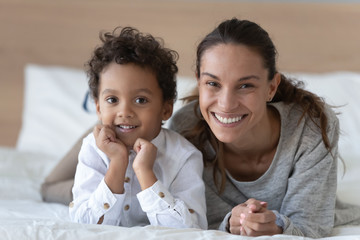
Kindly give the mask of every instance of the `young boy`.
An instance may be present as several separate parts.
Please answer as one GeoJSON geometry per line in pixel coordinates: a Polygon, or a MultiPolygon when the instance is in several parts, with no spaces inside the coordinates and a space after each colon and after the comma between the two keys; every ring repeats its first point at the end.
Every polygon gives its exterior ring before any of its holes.
{"type": "Polygon", "coordinates": [[[94,223],[127,226],[143,226],[148,224],[180,228],[207,228],[205,194],[205,189],[202,177],[203,165],[201,153],[183,137],[174,132],[162,128],[162,121],[169,119],[172,114],[173,104],[176,97],[176,87],[175,76],[178,70],[176,65],[177,53],[166,48],[151,35],[144,35],[135,29],[126,27],[117,35],[118,28],[111,33],[105,33],[100,38],[103,44],[95,50],[93,56],[88,63],[89,87],[96,104],[97,113],[100,123],[84,140],[80,151],[73,189],[73,200],[69,209],[71,220],[82,223],[94,223]]]}

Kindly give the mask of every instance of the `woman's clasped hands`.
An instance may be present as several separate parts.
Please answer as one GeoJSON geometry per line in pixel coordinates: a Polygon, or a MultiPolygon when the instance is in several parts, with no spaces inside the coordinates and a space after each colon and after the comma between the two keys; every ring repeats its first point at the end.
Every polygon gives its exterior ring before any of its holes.
{"type": "Polygon", "coordinates": [[[273,235],[282,233],[282,229],[276,225],[276,216],[272,211],[267,209],[267,203],[254,199],[250,199],[243,203],[238,205],[232,209],[231,216],[229,219],[229,229],[230,233],[235,234],[247,236],[273,235]]]}

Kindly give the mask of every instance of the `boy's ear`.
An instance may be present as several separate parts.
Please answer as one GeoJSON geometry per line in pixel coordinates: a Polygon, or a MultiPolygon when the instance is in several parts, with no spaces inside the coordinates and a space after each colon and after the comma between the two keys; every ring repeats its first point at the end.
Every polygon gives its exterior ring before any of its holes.
{"type": "Polygon", "coordinates": [[[163,115],[162,120],[165,121],[169,119],[172,115],[173,111],[173,101],[171,100],[167,100],[169,101],[165,101],[163,107],[163,115]]]}
{"type": "Polygon", "coordinates": [[[98,100],[95,100],[96,110],[97,115],[99,120],[101,121],[101,112],[99,102],[98,100]]]}

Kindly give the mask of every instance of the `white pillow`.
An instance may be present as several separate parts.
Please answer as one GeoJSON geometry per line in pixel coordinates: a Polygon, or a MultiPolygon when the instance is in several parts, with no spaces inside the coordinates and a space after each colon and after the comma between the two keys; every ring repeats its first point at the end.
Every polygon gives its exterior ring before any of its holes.
{"type": "MultiPolygon", "coordinates": [[[[88,91],[87,78],[83,70],[56,66],[42,66],[30,64],[25,67],[25,91],[23,115],[23,121],[16,148],[21,151],[40,152],[55,156],[59,159],[65,155],[82,135],[85,131],[94,126],[97,121],[94,104],[91,100],[86,101],[86,96],[88,91]],[[84,109],[85,104],[87,111],[84,109]]],[[[187,95],[196,85],[196,80],[191,78],[182,77],[178,77],[177,85],[178,95],[178,99],[187,95]]],[[[182,105],[182,101],[178,100],[174,105],[173,113],[178,110],[182,105]]],[[[163,126],[167,128],[167,123],[163,126]]]]}
{"type": "Polygon", "coordinates": [[[332,73],[316,74],[296,73],[288,74],[288,76],[293,76],[297,79],[306,83],[305,88],[322,97],[331,105],[340,106],[339,108],[335,108],[334,111],[341,113],[338,116],[340,123],[341,134],[339,141],[339,153],[343,156],[346,161],[347,158],[354,159],[354,155],[360,160],[360,149],[359,145],[360,141],[360,107],[359,109],[360,97],[359,93],[360,87],[360,74],[353,72],[334,72],[332,73]]]}
{"type": "MultiPolygon", "coordinates": [[[[88,88],[86,75],[82,70],[63,67],[28,65],[25,70],[25,92],[23,116],[23,122],[17,144],[17,149],[22,151],[43,152],[61,158],[72,146],[82,134],[96,123],[97,117],[94,111],[86,112],[83,105],[88,88]]],[[[296,73],[287,74],[305,82],[307,89],[325,98],[328,103],[338,106],[346,105],[335,110],[343,113],[338,116],[340,120],[340,127],[342,132],[339,143],[339,151],[342,156],[360,156],[360,149],[356,145],[360,140],[360,111],[357,106],[360,101],[360,97],[356,94],[360,87],[360,74],[351,72],[333,72],[335,73],[318,74],[296,73]]],[[[196,78],[183,77],[179,76],[177,83],[178,99],[188,95],[196,86],[196,78]]],[[[174,113],[184,104],[179,100],[174,104],[174,113]]],[[[88,105],[88,110],[94,107],[88,105]]]]}
{"type": "Polygon", "coordinates": [[[60,159],[75,143],[84,132],[96,123],[97,119],[96,114],[90,114],[86,112],[82,106],[85,94],[88,89],[86,74],[82,70],[59,67],[31,65],[27,65],[25,69],[25,93],[22,125],[16,148],[21,151],[40,152],[54,156],[60,159]]]}

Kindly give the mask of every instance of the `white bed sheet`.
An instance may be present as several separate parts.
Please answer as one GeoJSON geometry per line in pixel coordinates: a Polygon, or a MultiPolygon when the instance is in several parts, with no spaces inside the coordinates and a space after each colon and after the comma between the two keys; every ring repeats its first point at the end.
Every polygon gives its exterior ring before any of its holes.
{"type": "MultiPolygon", "coordinates": [[[[218,231],[213,230],[185,229],[175,229],[149,226],[128,228],[123,227],[83,224],[79,224],[71,222],[68,215],[68,208],[60,204],[48,203],[42,202],[40,192],[40,185],[43,180],[56,163],[55,156],[37,153],[21,152],[15,149],[9,148],[0,148],[0,239],[4,240],[11,239],[89,239],[188,239],[196,240],[205,239],[220,239],[224,240],[239,239],[255,239],[248,237],[241,237],[218,231]]],[[[339,181],[339,191],[343,200],[348,200],[355,203],[360,202],[360,192],[353,189],[358,189],[360,164],[359,161],[354,161],[344,178],[339,181]]],[[[360,226],[346,226],[335,228],[331,237],[322,239],[360,239],[360,226]]],[[[307,238],[293,236],[279,235],[270,237],[268,236],[257,237],[256,240],[260,239],[293,239],[298,240],[307,238]]]]}
{"type": "MultiPolygon", "coordinates": [[[[153,226],[128,228],[109,226],[70,223],[67,206],[42,202],[40,192],[40,186],[45,177],[84,131],[94,124],[97,115],[84,112],[82,106],[83,98],[87,88],[85,75],[81,70],[53,67],[30,65],[26,68],[25,91],[25,105],[23,115],[23,125],[16,149],[10,148],[0,148],[0,240],[13,239],[17,240],[24,239],[144,239],[190,239],[194,240],[207,239],[254,239],[254,238],[241,237],[218,231],[210,230],[206,231],[197,229],[172,229],[153,226]],[[46,87],[46,91],[34,91],[40,87],[46,87]],[[46,114],[51,110],[53,113],[56,109],[56,114],[46,114]]],[[[339,163],[338,197],[343,201],[360,205],[360,149],[358,145],[360,141],[360,111],[358,107],[360,97],[357,93],[360,88],[360,73],[341,72],[324,74],[308,74],[300,73],[292,75],[306,82],[306,87],[323,97],[333,105],[346,105],[339,109],[342,113],[339,117],[342,134],[339,143],[339,152],[343,156],[346,166],[346,173],[342,177],[343,169],[339,163]]],[[[331,236],[323,239],[360,239],[360,226],[343,226],[334,229],[331,236]]],[[[196,85],[196,81],[190,78],[178,77],[178,88],[179,98],[183,97],[196,85]]],[[[265,236],[256,239],[307,239],[302,237],[279,235],[271,237],[265,236]]],[[[175,111],[181,106],[181,102],[176,102],[175,111]]]]}

